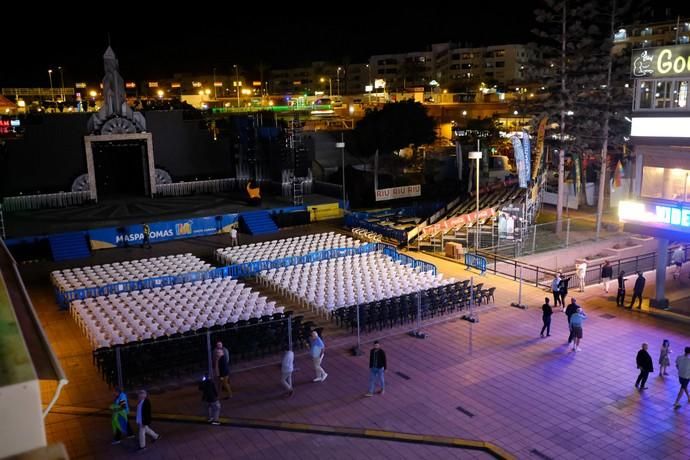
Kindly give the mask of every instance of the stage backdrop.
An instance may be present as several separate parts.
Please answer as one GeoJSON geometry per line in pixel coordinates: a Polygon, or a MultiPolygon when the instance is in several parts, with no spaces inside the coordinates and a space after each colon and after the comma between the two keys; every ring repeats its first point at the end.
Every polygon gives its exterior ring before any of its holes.
{"type": "MultiPolygon", "coordinates": [[[[149,223],[150,231],[150,242],[155,243],[165,241],[217,234],[229,232],[232,225],[238,221],[238,214],[224,214],[224,215],[149,223]]],[[[92,250],[127,246],[128,245],[140,245],[143,241],[143,224],[88,230],[92,250]]]]}

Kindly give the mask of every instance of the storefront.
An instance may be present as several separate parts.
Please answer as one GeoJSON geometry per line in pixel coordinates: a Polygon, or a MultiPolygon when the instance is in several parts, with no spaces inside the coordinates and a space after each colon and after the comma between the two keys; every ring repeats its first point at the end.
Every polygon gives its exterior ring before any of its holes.
{"type": "Polygon", "coordinates": [[[633,50],[631,73],[635,79],[635,93],[631,131],[631,140],[635,150],[634,200],[622,201],[619,206],[619,216],[625,230],[655,237],[658,242],[658,251],[656,278],[656,295],[651,301],[651,306],[668,307],[668,301],[665,297],[664,286],[669,242],[690,242],[690,109],[688,100],[690,85],[690,44],[633,50]]]}

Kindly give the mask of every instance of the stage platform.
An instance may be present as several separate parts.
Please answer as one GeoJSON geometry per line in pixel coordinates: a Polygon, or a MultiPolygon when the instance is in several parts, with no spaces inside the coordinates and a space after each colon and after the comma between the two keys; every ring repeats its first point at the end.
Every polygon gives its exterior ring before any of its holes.
{"type": "MultiPolygon", "coordinates": [[[[152,198],[124,196],[116,199],[104,200],[98,203],[66,208],[21,211],[4,214],[7,238],[12,238],[43,235],[66,232],[149,222],[237,213],[284,208],[293,206],[291,197],[265,196],[260,206],[250,206],[235,193],[217,193],[189,196],[152,198]]],[[[316,194],[304,195],[304,206],[317,205],[338,202],[337,198],[316,194]]]]}

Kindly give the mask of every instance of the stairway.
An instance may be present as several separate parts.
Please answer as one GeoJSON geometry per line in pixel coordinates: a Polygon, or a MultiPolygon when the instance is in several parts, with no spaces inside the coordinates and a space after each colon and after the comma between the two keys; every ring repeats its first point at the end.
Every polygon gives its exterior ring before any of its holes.
{"type": "Polygon", "coordinates": [[[241,213],[240,218],[243,230],[252,235],[257,235],[273,233],[278,231],[278,228],[270,216],[269,211],[255,211],[253,212],[241,213]]]}
{"type": "Polygon", "coordinates": [[[49,241],[54,261],[60,261],[90,257],[90,250],[85,232],[73,232],[71,233],[65,233],[49,236],[49,241]]]}

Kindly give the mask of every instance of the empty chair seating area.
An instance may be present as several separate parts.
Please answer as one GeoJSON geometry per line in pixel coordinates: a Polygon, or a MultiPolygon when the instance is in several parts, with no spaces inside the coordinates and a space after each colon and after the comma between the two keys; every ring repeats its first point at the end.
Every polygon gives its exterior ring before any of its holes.
{"type": "Polygon", "coordinates": [[[55,288],[61,291],[69,291],[87,288],[95,288],[126,281],[138,281],[168,275],[175,275],[194,272],[208,271],[214,268],[197,257],[189,253],[176,255],[119,262],[111,264],[99,265],[53,271],[51,275],[51,281],[55,288]]]}
{"type": "Polygon", "coordinates": [[[341,307],[375,301],[453,283],[454,279],[443,279],[443,275],[434,275],[430,272],[419,272],[408,265],[404,265],[379,252],[374,252],[273,269],[261,271],[258,277],[263,284],[269,285],[302,304],[326,315],[341,307]]]}
{"type": "Polygon", "coordinates": [[[233,278],[207,280],[129,292],[74,301],[70,304],[72,314],[94,349],[135,342],[223,325],[282,312],[284,307],[276,307],[275,302],[271,302],[233,278]]]}
{"type": "Polygon", "coordinates": [[[300,256],[323,250],[337,248],[358,247],[360,242],[350,237],[332,232],[327,233],[313,234],[292,238],[268,241],[233,247],[229,247],[216,250],[216,257],[219,262],[225,265],[240,264],[249,262],[274,260],[287,257],[300,256]]]}

